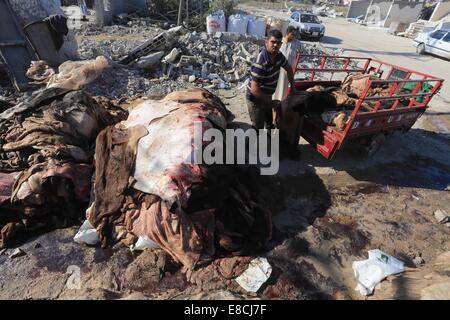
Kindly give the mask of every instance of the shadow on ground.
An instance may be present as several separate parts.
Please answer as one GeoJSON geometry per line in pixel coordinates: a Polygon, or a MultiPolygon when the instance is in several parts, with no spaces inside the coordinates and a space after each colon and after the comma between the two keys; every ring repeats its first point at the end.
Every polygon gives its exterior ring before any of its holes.
{"type": "Polygon", "coordinates": [[[442,190],[447,188],[450,184],[450,165],[447,160],[450,153],[450,140],[447,135],[437,133],[421,129],[413,129],[405,133],[397,132],[387,136],[383,144],[376,154],[368,158],[363,156],[349,146],[337,151],[333,159],[328,160],[321,155],[309,144],[300,144],[301,156],[300,161],[282,161],[280,165],[280,175],[286,175],[290,172],[296,172],[300,174],[315,168],[317,174],[335,174],[339,171],[344,171],[358,181],[371,182],[378,184],[402,187],[409,187],[442,190]]]}

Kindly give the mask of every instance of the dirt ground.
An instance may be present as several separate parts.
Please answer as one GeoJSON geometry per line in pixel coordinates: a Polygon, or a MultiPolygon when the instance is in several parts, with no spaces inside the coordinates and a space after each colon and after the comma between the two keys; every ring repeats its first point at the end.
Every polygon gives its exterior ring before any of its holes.
{"type": "MultiPolygon", "coordinates": [[[[72,240],[79,227],[58,230],[42,235],[38,235],[20,246],[25,255],[10,260],[9,255],[14,249],[0,252],[0,299],[279,299],[419,299],[431,291],[430,286],[450,283],[450,258],[442,259],[442,255],[450,251],[450,227],[438,223],[433,214],[438,209],[450,211],[450,114],[448,110],[450,75],[449,62],[435,57],[418,57],[411,55],[391,55],[386,53],[387,58],[395,57],[402,66],[416,60],[418,69],[429,66],[429,73],[444,77],[447,82],[440,95],[431,100],[431,107],[409,132],[390,135],[379,151],[370,159],[361,158],[348,150],[341,151],[331,160],[326,160],[301,138],[301,160],[282,160],[278,174],[266,180],[273,210],[273,238],[266,251],[254,254],[267,258],[273,269],[271,277],[256,294],[248,294],[233,280],[225,279],[214,264],[187,277],[185,273],[162,250],[147,250],[138,254],[120,245],[107,249],[79,245],[72,240]],[[407,269],[404,273],[390,277],[377,286],[373,295],[366,298],[354,290],[356,283],[352,269],[353,261],[367,259],[367,250],[379,249],[405,262],[407,269]],[[80,284],[73,286],[73,269],[79,270],[80,284]],[[417,265],[412,261],[419,256],[423,259],[423,264],[417,265]]],[[[219,96],[236,117],[236,121],[249,122],[244,99],[244,90],[222,90],[219,96]]],[[[376,32],[378,37],[391,38],[381,30],[371,31],[358,29],[352,39],[341,38],[338,46],[354,50],[368,32],[376,32]]],[[[343,35],[354,26],[342,20],[326,23],[329,33],[338,32],[333,26],[341,27],[343,35]]],[[[366,49],[365,54],[376,54],[377,49],[366,49]]],[[[401,46],[406,39],[401,38],[398,42],[401,46]]]]}

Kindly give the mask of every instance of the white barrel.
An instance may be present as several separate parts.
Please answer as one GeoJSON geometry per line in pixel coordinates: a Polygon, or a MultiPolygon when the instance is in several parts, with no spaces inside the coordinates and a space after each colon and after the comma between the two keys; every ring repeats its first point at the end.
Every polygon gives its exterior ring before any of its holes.
{"type": "Polygon", "coordinates": [[[226,30],[226,20],[223,11],[219,11],[211,14],[207,16],[206,20],[207,28],[207,33],[212,34],[210,33],[221,32],[225,32],[226,30]]]}
{"type": "Polygon", "coordinates": [[[265,21],[260,19],[253,18],[248,20],[248,22],[247,33],[252,36],[263,37],[266,35],[266,23],[265,21]]]}
{"type": "Polygon", "coordinates": [[[236,33],[241,34],[246,34],[248,21],[247,17],[239,14],[235,14],[237,15],[231,15],[228,20],[228,32],[236,33]]]}

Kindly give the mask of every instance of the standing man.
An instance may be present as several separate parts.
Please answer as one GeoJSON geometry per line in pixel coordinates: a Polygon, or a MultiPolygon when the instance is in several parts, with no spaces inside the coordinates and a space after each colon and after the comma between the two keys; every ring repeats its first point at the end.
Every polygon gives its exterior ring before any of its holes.
{"type": "MultiPolygon", "coordinates": [[[[301,44],[299,40],[296,39],[297,32],[298,30],[293,26],[289,26],[284,37],[283,38],[283,42],[281,46],[280,51],[285,57],[290,65],[294,67],[301,44]]],[[[273,96],[273,100],[283,100],[286,96],[288,88],[288,78],[287,74],[285,70],[280,70],[279,78],[276,90],[273,96]]]]}
{"type": "MultiPolygon", "coordinates": [[[[293,102],[295,98],[291,98],[285,99],[288,88],[288,80],[286,72],[281,70],[276,91],[273,96],[273,100],[281,100],[281,107],[276,110],[275,123],[276,128],[280,130],[280,148],[281,154],[293,158],[297,158],[300,153],[298,146],[301,134],[303,121],[303,114],[299,112],[292,110],[293,102]]],[[[290,65],[295,66],[297,55],[300,49],[301,44],[299,40],[296,39],[297,34],[297,30],[294,26],[289,26],[283,39],[283,43],[280,50],[286,57],[290,65]]]]}
{"type": "Polygon", "coordinates": [[[270,129],[274,128],[272,117],[272,108],[278,108],[280,100],[272,100],[272,96],[276,89],[281,68],[286,70],[288,79],[293,89],[294,85],[294,77],[292,68],[280,50],[282,42],[282,33],[278,30],[270,30],[266,39],[265,45],[260,52],[251,67],[251,74],[249,83],[247,87],[246,97],[246,101],[252,125],[257,129],[270,129]]]}

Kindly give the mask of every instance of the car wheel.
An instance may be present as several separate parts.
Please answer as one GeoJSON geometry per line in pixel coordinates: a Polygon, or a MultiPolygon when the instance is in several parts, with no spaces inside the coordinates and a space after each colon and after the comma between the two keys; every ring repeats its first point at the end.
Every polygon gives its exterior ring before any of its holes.
{"type": "Polygon", "coordinates": [[[417,47],[416,52],[419,54],[425,54],[425,45],[424,43],[420,43],[417,47]]]}

